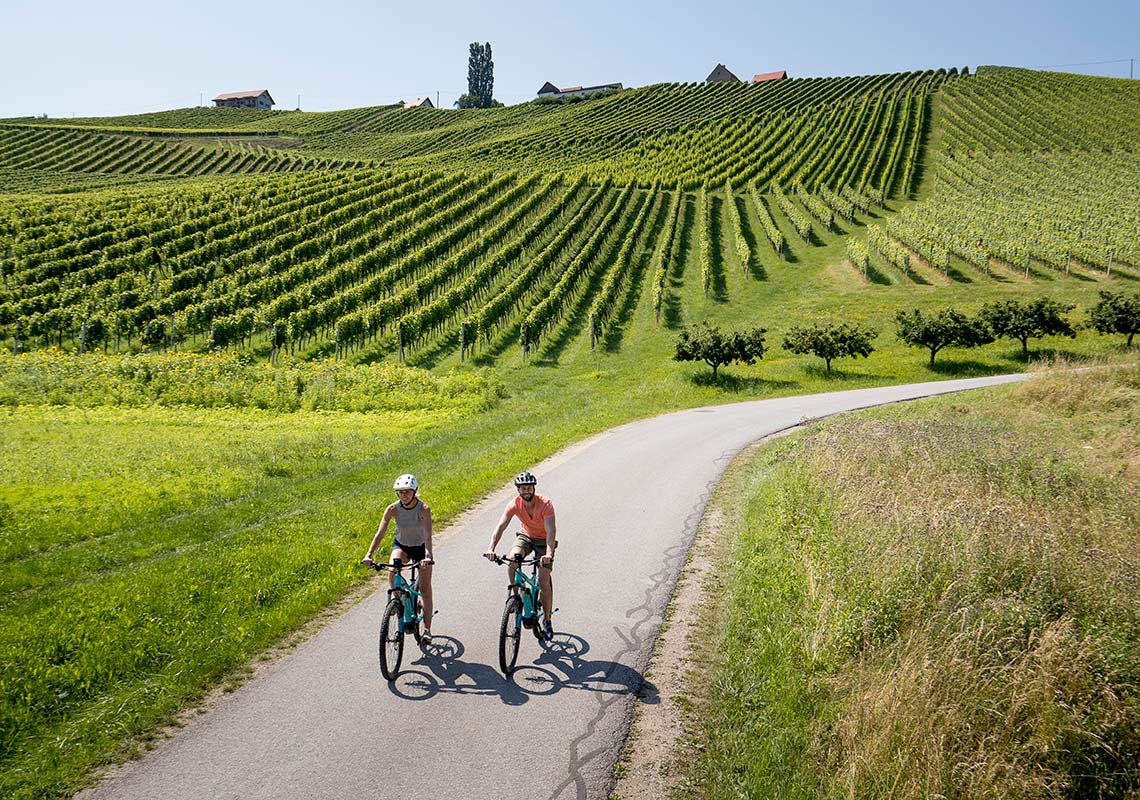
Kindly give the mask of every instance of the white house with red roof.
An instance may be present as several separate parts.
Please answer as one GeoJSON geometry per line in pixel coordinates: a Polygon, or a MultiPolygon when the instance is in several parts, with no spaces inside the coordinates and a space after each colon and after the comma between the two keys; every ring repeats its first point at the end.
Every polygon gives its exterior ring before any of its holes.
{"type": "Polygon", "coordinates": [[[541,98],[558,98],[576,95],[584,95],[593,92],[605,90],[614,90],[619,91],[624,88],[621,82],[586,87],[580,86],[576,86],[564,88],[560,88],[547,81],[540,89],[536,95],[541,98]]]}
{"type": "Polygon", "coordinates": [[[224,93],[219,95],[213,99],[217,107],[233,107],[271,110],[275,103],[267,89],[240,92],[224,93]]]}
{"type": "Polygon", "coordinates": [[[787,72],[783,70],[779,71],[757,74],[752,79],[753,84],[787,79],[787,72]]]}

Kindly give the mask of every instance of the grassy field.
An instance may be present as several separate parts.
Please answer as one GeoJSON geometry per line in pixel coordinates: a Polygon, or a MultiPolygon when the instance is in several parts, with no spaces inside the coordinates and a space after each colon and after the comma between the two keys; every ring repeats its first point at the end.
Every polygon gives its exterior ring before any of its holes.
{"type": "Polygon", "coordinates": [[[741,494],[728,500],[740,535],[721,563],[718,585],[726,587],[722,617],[710,642],[717,665],[693,690],[705,700],[691,724],[693,761],[681,794],[708,797],[969,797],[974,798],[1135,797],[1140,789],[1140,592],[1138,588],[1140,373],[1132,366],[1083,373],[1039,375],[1022,385],[882,409],[818,425],[762,450],[748,467],[741,494]]]}

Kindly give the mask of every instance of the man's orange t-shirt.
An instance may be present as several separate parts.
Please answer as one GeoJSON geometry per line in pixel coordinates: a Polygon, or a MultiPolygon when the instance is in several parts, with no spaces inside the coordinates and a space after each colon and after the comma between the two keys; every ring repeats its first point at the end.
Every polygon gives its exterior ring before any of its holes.
{"type": "Polygon", "coordinates": [[[513,502],[507,508],[508,518],[513,516],[519,520],[526,535],[532,539],[545,540],[547,536],[544,521],[547,517],[554,517],[554,508],[552,502],[543,496],[535,494],[533,504],[533,514],[528,514],[521,496],[516,497],[513,502]]]}

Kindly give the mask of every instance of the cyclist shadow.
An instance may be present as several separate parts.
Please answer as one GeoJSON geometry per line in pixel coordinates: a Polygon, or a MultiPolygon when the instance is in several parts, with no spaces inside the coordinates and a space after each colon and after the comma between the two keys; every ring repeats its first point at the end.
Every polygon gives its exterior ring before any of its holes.
{"type": "Polygon", "coordinates": [[[458,638],[437,634],[431,644],[420,649],[419,656],[403,669],[394,681],[389,682],[389,691],[403,699],[419,701],[428,700],[440,694],[454,694],[484,696],[497,696],[506,705],[521,705],[527,702],[531,694],[546,693],[540,683],[537,691],[532,691],[528,683],[517,683],[505,677],[497,669],[485,664],[463,661],[465,646],[458,638]]]}
{"type": "Polygon", "coordinates": [[[463,660],[465,648],[461,641],[451,636],[436,636],[431,645],[421,649],[420,656],[409,664],[394,681],[389,682],[389,691],[403,699],[421,701],[443,694],[495,696],[505,705],[523,705],[533,696],[552,695],[567,688],[614,695],[635,695],[642,703],[655,704],[660,701],[657,687],[639,672],[619,662],[582,658],[591,649],[587,640],[574,634],[558,633],[552,641],[543,643],[542,650],[532,663],[519,663],[509,678],[492,666],[463,660]]]}
{"type": "Polygon", "coordinates": [[[660,700],[658,688],[640,672],[627,665],[617,661],[584,659],[591,647],[586,639],[576,634],[560,632],[552,640],[545,643],[542,654],[534,660],[551,676],[553,687],[550,693],[566,689],[584,690],[602,694],[635,696],[640,702],[647,704],[657,704],[660,700]]]}

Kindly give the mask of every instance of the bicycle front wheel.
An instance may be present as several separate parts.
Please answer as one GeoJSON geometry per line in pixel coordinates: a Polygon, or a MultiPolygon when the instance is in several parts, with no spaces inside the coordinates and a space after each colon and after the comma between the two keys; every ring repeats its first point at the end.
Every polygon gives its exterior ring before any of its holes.
{"type": "Polygon", "coordinates": [[[504,675],[509,675],[513,670],[517,660],[521,632],[522,602],[520,598],[512,595],[507,600],[501,620],[499,640],[499,657],[500,667],[504,675]]]}
{"type": "Polygon", "coordinates": [[[404,637],[401,627],[403,604],[399,597],[393,596],[385,608],[380,629],[379,648],[379,657],[382,673],[387,680],[394,680],[397,676],[402,658],[404,645],[404,637]]]}

